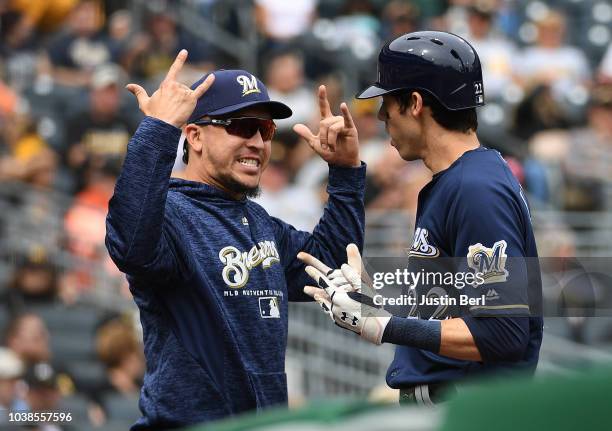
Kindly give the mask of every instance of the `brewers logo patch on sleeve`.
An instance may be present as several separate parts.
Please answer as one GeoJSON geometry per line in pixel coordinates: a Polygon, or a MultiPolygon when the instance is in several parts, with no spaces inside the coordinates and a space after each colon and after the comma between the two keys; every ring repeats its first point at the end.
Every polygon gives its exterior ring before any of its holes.
{"type": "Polygon", "coordinates": [[[485,247],[481,242],[474,245],[470,245],[467,257],[469,267],[481,274],[484,279],[484,284],[500,282],[505,282],[508,276],[508,272],[505,268],[507,256],[505,252],[507,247],[506,240],[501,240],[494,243],[491,248],[485,247]]]}

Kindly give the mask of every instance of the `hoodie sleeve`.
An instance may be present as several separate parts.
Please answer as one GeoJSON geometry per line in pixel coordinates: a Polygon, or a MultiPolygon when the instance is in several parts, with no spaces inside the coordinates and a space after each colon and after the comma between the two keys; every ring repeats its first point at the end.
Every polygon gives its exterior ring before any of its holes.
{"type": "Polygon", "coordinates": [[[366,167],[363,162],[359,168],[351,168],[330,166],[327,190],[329,197],[322,216],[312,233],[297,230],[283,221],[276,218],[272,218],[275,224],[276,233],[280,246],[280,254],[287,258],[283,263],[288,286],[289,301],[308,301],[312,299],[303,293],[304,286],[313,282],[305,272],[305,266],[296,256],[300,251],[304,251],[316,257],[331,267],[339,267],[346,262],[346,246],[351,243],[355,243],[361,252],[363,250],[365,223],[364,196],[366,167]]]}
{"type": "Polygon", "coordinates": [[[176,271],[176,262],[175,253],[168,241],[164,230],[165,207],[170,178],[181,133],[180,129],[152,117],[146,117],[141,123],[128,145],[126,157],[112,197],[109,204],[109,210],[106,221],[106,234],[105,243],[111,257],[121,271],[130,275],[149,274],[168,276],[176,271]]]}

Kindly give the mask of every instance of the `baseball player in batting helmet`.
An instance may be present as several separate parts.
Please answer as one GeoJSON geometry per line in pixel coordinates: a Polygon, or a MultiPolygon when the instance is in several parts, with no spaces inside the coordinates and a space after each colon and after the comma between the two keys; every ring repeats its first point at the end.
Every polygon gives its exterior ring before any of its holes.
{"type": "Polygon", "coordinates": [[[521,187],[498,152],[480,145],[476,132],[478,126],[476,108],[485,104],[480,60],[474,48],[461,37],[446,32],[422,31],[404,35],[384,45],[378,57],[378,80],[359,94],[358,98],[383,97],[378,118],[384,122],[392,144],[404,160],[422,160],[434,177],[419,193],[414,236],[410,247],[407,268],[414,283],[404,284],[401,298],[402,312],[392,315],[383,309],[387,299],[362,283],[362,262],[357,248],[351,245],[347,248],[348,262],[335,271],[306,253],[299,255],[309,265],[306,270],[318,286],[305,286],[305,292],[314,297],[338,325],[354,332],[374,344],[391,343],[397,345],[395,357],[387,372],[387,385],[400,390],[400,401],[408,403],[436,404],[457,389],[457,382],[469,377],[506,370],[536,370],[544,325],[540,314],[541,286],[536,247],[527,203],[521,187]],[[424,277],[441,271],[452,276],[447,278],[424,277]]]}

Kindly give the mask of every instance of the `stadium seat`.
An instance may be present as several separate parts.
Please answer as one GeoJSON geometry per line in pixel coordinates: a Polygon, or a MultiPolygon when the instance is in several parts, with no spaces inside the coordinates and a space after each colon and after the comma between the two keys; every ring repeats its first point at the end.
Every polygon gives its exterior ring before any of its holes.
{"type": "Polygon", "coordinates": [[[103,403],[108,415],[109,420],[120,421],[135,421],[141,416],[138,407],[138,396],[126,396],[118,394],[114,394],[108,396],[103,399],[103,403]]]}
{"type": "Polygon", "coordinates": [[[66,366],[78,389],[88,392],[100,387],[104,384],[107,379],[105,370],[103,365],[96,361],[83,359],[85,360],[66,362],[66,366]]]}
{"type": "MultiPolygon", "coordinates": [[[[88,410],[89,405],[89,401],[83,396],[77,394],[62,398],[56,410],[60,412],[70,412],[72,417],[72,424],[77,425],[75,424],[80,424],[89,423],[88,410]]],[[[80,427],[76,428],[80,430],[80,427]]]]}
{"type": "Polygon", "coordinates": [[[43,306],[32,308],[33,311],[40,315],[45,322],[52,335],[56,331],[65,333],[78,334],[88,334],[88,336],[93,336],[94,329],[98,321],[99,317],[98,311],[90,307],[77,305],[78,306],[68,307],[61,304],[54,304],[56,305],[43,306]]]}
{"type": "Polygon", "coordinates": [[[76,360],[89,359],[95,357],[95,350],[92,337],[87,335],[86,333],[69,333],[55,331],[51,333],[51,348],[54,358],[62,362],[67,362],[76,360]]]}

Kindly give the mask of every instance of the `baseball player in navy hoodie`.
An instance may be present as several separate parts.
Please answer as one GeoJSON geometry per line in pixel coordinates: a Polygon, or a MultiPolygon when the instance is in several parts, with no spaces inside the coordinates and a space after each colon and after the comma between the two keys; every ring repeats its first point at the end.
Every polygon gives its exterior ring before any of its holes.
{"type": "Polygon", "coordinates": [[[133,297],[140,310],[147,367],[140,399],[142,415],[132,430],[168,429],[223,418],[240,412],[287,404],[287,390],[284,369],[289,302],[310,300],[302,291],[307,279],[303,264],[295,256],[302,249],[326,262],[343,263],[348,242],[363,246],[364,216],[363,200],[365,167],[359,160],[358,135],[346,104],[341,105],[342,116],[332,115],[323,85],[318,91],[322,119],[316,135],[304,125],[296,125],[294,129],[329,164],[328,201],[321,219],[312,233],[300,231],[272,216],[247,197],[256,194],[261,175],[269,162],[275,119],[289,117],[292,111],[286,105],[269,100],[264,84],[246,70],[221,70],[204,76],[190,88],[175,80],[188,54],[185,50],[180,52],[159,89],[150,96],[137,84],[128,85],[146,116],[129,143],[126,158],[108,210],[106,244],[112,258],[128,278],[133,297]],[[181,133],[185,134],[186,179],[170,178],[181,133]]]}

